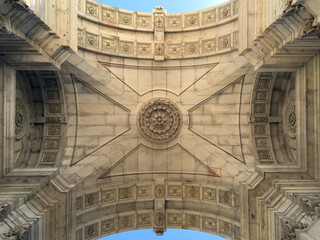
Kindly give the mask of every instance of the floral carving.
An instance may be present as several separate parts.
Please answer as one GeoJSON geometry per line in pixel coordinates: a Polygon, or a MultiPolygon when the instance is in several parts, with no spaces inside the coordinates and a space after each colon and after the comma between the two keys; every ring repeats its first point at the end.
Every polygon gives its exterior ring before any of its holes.
{"type": "Polygon", "coordinates": [[[185,50],[187,55],[198,54],[199,52],[199,44],[197,43],[187,43],[186,46],[185,50]]]}
{"type": "Polygon", "coordinates": [[[142,198],[151,197],[151,186],[137,186],[137,197],[142,198]]]}
{"type": "Polygon", "coordinates": [[[102,234],[111,232],[115,230],[115,219],[113,218],[111,219],[105,220],[101,222],[101,232],[102,234]]]}
{"type": "Polygon", "coordinates": [[[232,231],[233,233],[232,224],[227,222],[226,222],[222,220],[220,220],[219,223],[219,230],[220,234],[230,237],[232,237],[232,231]]]}
{"type": "Polygon", "coordinates": [[[137,226],[150,226],[151,224],[151,214],[149,213],[145,214],[137,214],[137,226]]]}
{"type": "Polygon", "coordinates": [[[102,9],[102,20],[109,23],[115,23],[115,12],[111,10],[107,9],[102,9]]]}
{"type": "Polygon", "coordinates": [[[108,51],[108,52],[112,52],[115,53],[116,51],[116,47],[117,43],[115,39],[113,39],[103,38],[102,41],[102,49],[108,51]]]}
{"type": "Polygon", "coordinates": [[[155,215],[155,222],[156,226],[161,226],[165,224],[165,216],[163,212],[157,212],[155,215]]]}
{"type": "Polygon", "coordinates": [[[214,23],[216,20],[216,11],[215,9],[207,12],[204,12],[202,15],[202,24],[204,25],[214,23]]]}
{"type": "Polygon", "coordinates": [[[232,196],[230,191],[219,190],[219,202],[224,204],[231,205],[232,203],[232,196]]]}
{"type": "Polygon", "coordinates": [[[199,199],[200,197],[200,187],[196,186],[186,186],[185,191],[186,191],[185,193],[187,198],[192,198],[199,199]]]}
{"type": "Polygon", "coordinates": [[[91,15],[92,16],[97,18],[99,16],[98,11],[98,6],[87,2],[87,6],[86,10],[87,14],[91,15]]]}
{"type": "Polygon", "coordinates": [[[122,42],[121,40],[120,45],[120,52],[124,54],[128,54],[131,55],[135,52],[132,51],[134,50],[133,47],[133,43],[131,42],[122,42]]]}
{"type": "Polygon", "coordinates": [[[284,124],[286,132],[291,138],[295,138],[296,136],[296,127],[297,129],[296,116],[295,103],[296,102],[292,101],[290,102],[289,102],[286,108],[285,115],[285,124],[284,124]]]}
{"type": "Polygon", "coordinates": [[[138,49],[138,54],[141,55],[150,55],[151,53],[151,44],[138,43],[137,47],[138,49]]]}
{"type": "Polygon", "coordinates": [[[220,50],[231,47],[231,34],[226,35],[221,37],[219,37],[219,46],[218,44],[219,50],[220,50]]]}
{"type": "Polygon", "coordinates": [[[186,16],[186,26],[194,26],[199,24],[199,18],[198,14],[194,14],[196,15],[192,15],[186,16]]]}
{"type": "Polygon", "coordinates": [[[205,53],[209,53],[215,51],[216,47],[216,44],[215,39],[208,39],[210,40],[203,41],[203,52],[205,53]]]}
{"type": "Polygon", "coordinates": [[[95,206],[98,204],[99,198],[99,193],[97,192],[95,193],[93,193],[85,196],[85,206],[86,208],[90,207],[95,206]]]}
{"type": "Polygon", "coordinates": [[[138,16],[137,19],[137,26],[139,27],[146,28],[150,28],[151,26],[151,17],[147,16],[138,16]]]}
{"type": "Polygon", "coordinates": [[[132,199],[133,197],[133,191],[132,187],[128,187],[126,188],[119,188],[119,199],[132,199]]]}
{"type": "Polygon", "coordinates": [[[214,232],[218,231],[217,230],[217,220],[218,219],[214,218],[203,216],[202,219],[202,223],[203,229],[214,232]]]}
{"type": "Polygon", "coordinates": [[[168,26],[170,28],[177,28],[181,27],[181,17],[178,17],[172,16],[167,18],[168,26]]]}
{"type": "Polygon", "coordinates": [[[168,45],[168,54],[170,55],[177,56],[181,55],[181,45],[179,44],[172,44],[168,45]]]}
{"type": "Polygon", "coordinates": [[[155,27],[158,28],[164,28],[164,16],[162,15],[156,15],[155,20],[155,27]]]}
{"type": "Polygon", "coordinates": [[[87,33],[86,40],[87,45],[90,45],[88,46],[98,48],[99,46],[99,39],[97,35],[95,35],[87,33]]]}
{"type": "Polygon", "coordinates": [[[196,215],[187,214],[185,215],[186,219],[186,225],[192,227],[199,227],[200,225],[200,216],[196,215]]]}
{"type": "Polygon", "coordinates": [[[5,203],[3,204],[1,204],[0,207],[0,221],[3,221],[7,216],[9,212],[10,206],[9,204],[5,203]]]}
{"type": "Polygon", "coordinates": [[[202,198],[203,200],[216,201],[216,190],[212,188],[207,187],[203,187],[202,190],[202,198]]]}
{"type": "Polygon", "coordinates": [[[99,233],[98,232],[98,223],[94,223],[96,224],[93,224],[89,226],[85,227],[85,239],[90,238],[97,237],[99,233]]]}
{"type": "Polygon", "coordinates": [[[131,215],[129,216],[124,216],[119,218],[119,228],[132,228],[133,226],[133,216],[131,215]]]}
{"type": "Polygon", "coordinates": [[[108,190],[102,191],[102,202],[104,203],[115,202],[116,198],[116,189],[110,189],[108,190]]]}
{"type": "Polygon", "coordinates": [[[182,115],[175,103],[168,99],[162,98],[156,98],[148,101],[139,111],[137,119],[137,123],[140,133],[146,138],[151,141],[163,143],[169,141],[175,137],[179,133],[182,123],[182,115]]]}
{"type": "Polygon", "coordinates": [[[182,186],[176,185],[178,186],[174,185],[170,185],[172,186],[168,186],[168,196],[171,197],[182,197],[182,186]]]}
{"type": "Polygon", "coordinates": [[[296,221],[294,220],[287,219],[283,219],[282,224],[283,224],[283,228],[284,236],[283,240],[292,240],[296,239],[296,235],[295,230],[297,229],[302,230],[308,227],[308,224],[304,224],[296,221]]]}
{"type": "Polygon", "coordinates": [[[164,44],[160,43],[156,43],[158,44],[155,44],[155,54],[156,56],[160,56],[164,55],[164,44]]]}
{"type": "Polygon", "coordinates": [[[15,138],[17,139],[21,139],[24,135],[25,134],[26,114],[25,108],[22,102],[17,100],[16,103],[15,120],[15,138]]]}
{"type": "Polygon", "coordinates": [[[165,190],[164,189],[164,185],[156,185],[155,188],[155,195],[157,198],[161,198],[164,197],[165,190]]]}
{"type": "Polygon", "coordinates": [[[131,14],[127,14],[121,13],[119,15],[119,23],[125,25],[130,25],[131,27],[132,23],[133,17],[131,14]]]}
{"type": "Polygon", "coordinates": [[[182,214],[169,213],[168,216],[168,224],[177,225],[181,225],[182,223],[182,214]]]}
{"type": "Polygon", "coordinates": [[[222,20],[227,18],[231,16],[231,5],[229,4],[225,6],[218,9],[219,13],[219,20],[222,20]]]}

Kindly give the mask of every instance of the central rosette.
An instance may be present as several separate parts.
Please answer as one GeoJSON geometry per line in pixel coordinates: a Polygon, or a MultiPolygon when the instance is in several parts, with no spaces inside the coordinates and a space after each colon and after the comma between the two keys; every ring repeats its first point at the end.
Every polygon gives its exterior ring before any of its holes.
{"type": "Polygon", "coordinates": [[[143,136],[151,141],[163,143],[168,141],[174,138],[178,134],[182,124],[182,115],[179,109],[175,103],[168,99],[164,98],[155,98],[150,100],[142,106],[138,113],[137,122],[138,127],[140,131],[143,136]]]}

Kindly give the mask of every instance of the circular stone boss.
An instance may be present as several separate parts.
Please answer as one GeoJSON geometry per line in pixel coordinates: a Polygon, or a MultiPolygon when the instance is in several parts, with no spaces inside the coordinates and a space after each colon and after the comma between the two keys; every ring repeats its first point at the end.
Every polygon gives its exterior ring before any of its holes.
{"type": "Polygon", "coordinates": [[[177,106],[174,102],[168,99],[164,98],[153,98],[144,104],[141,108],[138,113],[137,120],[137,125],[139,130],[144,137],[153,142],[162,143],[167,142],[171,140],[176,137],[180,130],[182,125],[182,116],[181,112],[177,106]]]}

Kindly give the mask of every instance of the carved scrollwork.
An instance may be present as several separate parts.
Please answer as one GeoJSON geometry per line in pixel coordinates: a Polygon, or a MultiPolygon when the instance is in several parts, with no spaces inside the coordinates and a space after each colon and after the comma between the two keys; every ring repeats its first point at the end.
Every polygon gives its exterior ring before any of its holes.
{"type": "Polygon", "coordinates": [[[179,133],[182,123],[182,115],[175,103],[168,99],[160,98],[155,98],[147,102],[139,111],[137,119],[137,124],[140,131],[143,136],[149,140],[154,142],[163,143],[172,140],[179,133]]]}
{"type": "Polygon", "coordinates": [[[296,130],[297,126],[296,117],[295,103],[296,102],[292,101],[288,103],[285,114],[285,124],[284,124],[286,132],[290,137],[294,138],[296,135],[296,130]]]}
{"type": "Polygon", "coordinates": [[[5,203],[3,204],[1,204],[0,209],[0,222],[4,220],[7,216],[9,212],[9,208],[10,208],[9,204],[5,203]]]}
{"type": "Polygon", "coordinates": [[[283,225],[284,238],[281,239],[284,240],[291,240],[296,239],[296,235],[295,230],[298,229],[302,230],[308,227],[308,224],[306,224],[294,221],[290,221],[289,219],[283,219],[282,223],[283,225]]]}
{"type": "Polygon", "coordinates": [[[30,230],[31,226],[28,224],[23,224],[25,225],[20,225],[15,227],[15,228],[10,229],[9,232],[5,233],[4,236],[9,238],[13,237],[17,237],[14,239],[19,240],[27,240],[31,239],[30,236],[30,230]]]}
{"type": "Polygon", "coordinates": [[[26,124],[26,111],[24,106],[22,102],[17,100],[16,103],[15,123],[15,135],[16,139],[20,139],[24,136],[25,132],[26,124]]]}
{"type": "Polygon", "coordinates": [[[319,208],[320,206],[320,200],[316,199],[306,198],[302,198],[302,207],[306,213],[310,220],[314,221],[317,217],[317,212],[316,208],[319,208]]]}

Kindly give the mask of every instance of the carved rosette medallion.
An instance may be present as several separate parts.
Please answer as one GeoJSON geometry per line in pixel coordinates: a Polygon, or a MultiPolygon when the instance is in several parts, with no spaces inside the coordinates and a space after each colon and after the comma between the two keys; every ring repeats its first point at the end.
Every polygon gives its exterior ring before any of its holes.
{"type": "Polygon", "coordinates": [[[296,116],[295,103],[296,102],[292,101],[288,103],[285,113],[285,124],[284,124],[286,132],[291,138],[295,138],[296,136],[296,127],[297,129],[296,116]]]}
{"type": "Polygon", "coordinates": [[[139,130],[144,137],[153,142],[163,143],[171,140],[176,137],[179,132],[182,125],[182,116],[181,112],[175,103],[168,99],[164,98],[155,98],[150,100],[145,104],[141,108],[138,113],[137,120],[137,125],[139,130]]]}
{"type": "Polygon", "coordinates": [[[15,137],[16,139],[20,139],[24,136],[25,132],[25,131],[26,113],[24,105],[20,101],[16,101],[16,105],[15,120],[15,137]]]}

